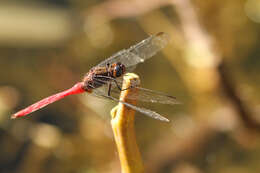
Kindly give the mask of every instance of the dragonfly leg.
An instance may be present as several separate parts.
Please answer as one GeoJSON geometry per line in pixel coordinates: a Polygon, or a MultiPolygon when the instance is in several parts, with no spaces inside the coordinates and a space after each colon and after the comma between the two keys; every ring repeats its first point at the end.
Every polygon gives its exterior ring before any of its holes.
{"type": "Polygon", "coordinates": [[[114,81],[117,87],[120,91],[128,90],[129,89],[134,88],[134,86],[131,86],[127,88],[123,89],[119,86],[118,82],[117,82],[114,78],[113,83],[114,81]]]}
{"type": "Polygon", "coordinates": [[[110,80],[114,82],[115,82],[117,88],[121,91],[127,90],[131,88],[134,88],[134,86],[129,87],[124,89],[122,89],[118,83],[118,82],[115,78],[108,76],[107,76],[100,75],[96,76],[95,80],[100,82],[104,82],[100,79],[97,78],[105,78],[110,80]]]}
{"type": "Polygon", "coordinates": [[[110,82],[108,84],[108,96],[111,96],[111,88],[112,86],[110,82]]]}
{"type": "Polygon", "coordinates": [[[135,88],[135,86],[131,86],[127,88],[123,89],[122,89],[118,83],[118,82],[115,78],[108,76],[98,75],[97,77],[96,75],[95,81],[103,82],[105,82],[100,79],[97,78],[106,78],[114,82],[115,83],[117,88],[121,91],[127,90],[133,88],[135,88]]]}

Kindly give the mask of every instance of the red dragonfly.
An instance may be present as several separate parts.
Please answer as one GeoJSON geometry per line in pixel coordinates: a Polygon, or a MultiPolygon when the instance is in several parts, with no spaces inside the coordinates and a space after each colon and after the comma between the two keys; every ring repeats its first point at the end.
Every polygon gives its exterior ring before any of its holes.
{"type": "MultiPolygon", "coordinates": [[[[121,91],[129,88],[123,89],[121,88],[122,80],[122,76],[127,72],[133,71],[135,69],[136,65],[143,62],[147,59],[155,55],[159,51],[166,46],[169,41],[169,37],[166,33],[160,32],[159,34],[153,35],[142,41],[134,45],[127,49],[122,50],[116,53],[109,58],[103,61],[96,66],[91,69],[84,77],[83,81],[75,84],[72,88],[66,90],[43,99],[24,109],[12,115],[12,119],[24,116],[48,105],[69,95],[78,94],[86,92],[94,94],[96,96],[108,99],[119,102],[124,104],[124,105],[155,119],[168,122],[169,120],[158,113],[148,109],[139,107],[133,105],[117,99],[114,95],[118,96],[121,91]]],[[[167,95],[163,93],[135,86],[131,86],[131,88],[135,87],[139,89],[138,95],[132,95],[127,99],[133,99],[142,101],[147,102],[167,104],[177,104],[178,102],[175,97],[167,95]]]]}

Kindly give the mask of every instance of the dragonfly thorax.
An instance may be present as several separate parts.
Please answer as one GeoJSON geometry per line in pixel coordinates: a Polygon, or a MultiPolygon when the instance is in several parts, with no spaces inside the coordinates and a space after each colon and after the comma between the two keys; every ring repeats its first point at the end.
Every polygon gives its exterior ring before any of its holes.
{"type": "Polygon", "coordinates": [[[113,80],[118,77],[122,76],[125,72],[126,70],[125,65],[119,62],[110,65],[108,64],[104,67],[95,67],[93,68],[84,76],[83,81],[84,85],[83,87],[86,91],[90,91],[93,89],[98,88],[102,86],[108,82],[113,80]]]}

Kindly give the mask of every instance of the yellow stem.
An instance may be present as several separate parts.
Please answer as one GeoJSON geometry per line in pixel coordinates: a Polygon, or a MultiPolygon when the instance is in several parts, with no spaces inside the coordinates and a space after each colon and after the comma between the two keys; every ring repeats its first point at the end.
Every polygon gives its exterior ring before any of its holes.
{"type": "MultiPolygon", "coordinates": [[[[141,157],[136,140],[134,125],[135,112],[133,109],[126,107],[124,104],[120,103],[112,109],[111,114],[112,118],[111,123],[117,148],[118,150],[122,173],[143,173],[144,169],[141,157]]],[[[135,74],[129,73],[124,76],[124,80],[122,88],[129,88],[132,82],[140,84],[139,77],[135,74]]],[[[135,105],[137,100],[128,100],[127,97],[133,93],[139,92],[136,88],[132,88],[134,89],[129,89],[121,92],[120,99],[125,102],[135,105]]]]}

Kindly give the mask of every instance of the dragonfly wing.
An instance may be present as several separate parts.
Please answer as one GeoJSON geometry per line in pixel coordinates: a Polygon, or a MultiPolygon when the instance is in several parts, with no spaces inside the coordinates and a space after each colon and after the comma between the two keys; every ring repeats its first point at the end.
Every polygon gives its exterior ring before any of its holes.
{"type": "Polygon", "coordinates": [[[139,62],[136,62],[136,64],[142,62],[143,62],[147,59],[153,56],[168,44],[169,40],[169,35],[165,33],[161,32],[154,35],[153,35],[144,40],[139,43],[135,45],[130,47],[127,51],[133,53],[139,57],[141,57],[140,58],[139,62]]]}
{"type": "MultiPolygon", "coordinates": [[[[106,83],[100,87],[98,88],[93,89],[91,94],[97,97],[105,98],[104,97],[104,96],[108,96],[108,91],[109,89],[108,84],[109,86],[108,82],[106,81],[107,83],[106,83]]],[[[110,92],[111,96],[116,97],[114,98],[119,98],[120,92],[110,92]]],[[[114,90],[117,86],[112,83],[111,82],[112,90],[114,90]]],[[[120,91],[119,89],[116,90],[120,91]]]]}
{"type": "Polygon", "coordinates": [[[116,102],[119,102],[132,109],[145,115],[154,119],[166,122],[169,122],[169,120],[163,116],[156,112],[145,108],[138,107],[133,105],[120,100],[115,98],[111,96],[105,95],[98,95],[101,96],[104,98],[112,100],[116,102]]]}
{"type": "Polygon", "coordinates": [[[135,99],[136,96],[140,101],[156,103],[164,104],[168,104],[172,105],[176,104],[180,104],[180,103],[176,98],[176,97],[160,92],[147,89],[146,88],[136,87],[140,91],[134,95],[133,95],[132,99],[135,99]]]}
{"type": "MultiPolygon", "coordinates": [[[[157,103],[164,104],[172,104],[170,105],[176,104],[180,104],[180,102],[174,97],[161,92],[155,91],[149,89],[138,87],[137,84],[132,83],[132,88],[138,88],[138,92],[130,93],[132,94],[127,97],[132,100],[137,100],[145,102],[157,103]]],[[[95,79],[97,83],[98,82],[103,83],[103,86],[94,90],[94,94],[95,92],[103,94],[108,95],[108,90],[109,90],[108,86],[108,82],[111,84],[111,90],[110,94],[118,98],[118,97],[120,94],[121,90],[125,90],[127,88],[122,88],[122,77],[109,81],[104,81],[100,79],[95,79]]]]}
{"type": "Polygon", "coordinates": [[[119,62],[120,62],[125,65],[127,73],[128,72],[129,72],[132,70],[128,68],[134,66],[139,62],[140,62],[140,57],[137,56],[137,55],[126,50],[122,50],[113,55],[109,58],[103,61],[99,64],[96,66],[100,67],[105,66],[108,64],[113,64],[119,62]]]}
{"type": "MultiPolygon", "coordinates": [[[[147,59],[153,56],[159,51],[166,46],[169,41],[169,37],[168,34],[162,32],[155,35],[153,35],[142,41],[132,46],[128,49],[124,50],[122,50],[113,55],[109,58],[103,61],[99,64],[96,66],[106,66],[107,64],[111,64],[115,63],[120,62],[126,66],[128,69],[128,67],[132,67],[138,64],[143,62],[147,59]]],[[[130,71],[133,69],[127,70],[130,71]]]]}
{"type": "MultiPolygon", "coordinates": [[[[143,114],[155,119],[167,122],[169,122],[169,120],[158,113],[154,111],[145,108],[141,108],[125,102],[118,99],[116,98],[119,98],[120,92],[112,92],[111,93],[110,97],[107,92],[108,92],[108,85],[104,84],[106,85],[101,86],[103,87],[95,88],[92,93],[92,94],[100,98],[104,98],[109,99],[114,101],[119,102],[130,108],[135,110],[143,114]]],[[[116,86],[113,84],[111,84],[115,86],[113,86],[112,91],[115,91],[116,89],[116,86]]],[[[117,89],[119,91],[121,90],[119,90],[117,89]]]]}
{"type": "MultiPolygon", "coordinates": [[[[139,100],[139,101],[155,103],[166,104],[174,105],[175,104],[180,104],[180,102],[173,96],[165,94],[165,93],[152,90],[140,87],[136,86],[138,85],[133,84],[132,88],[138,88],[138,92],[130,93],[132,94],[128,96],[128,99],[135,100],[139,100]]],[[[120,91],[113,81],[112,86],[111,93],[114,94],[120,94],[120,91]]],[[[117,80],[117,84],[120,86],[122,86],[122,80],[118,79],[120,80],[117,80]]],[[[123,90],[126,88],[120,88],[123,90]]]]}

